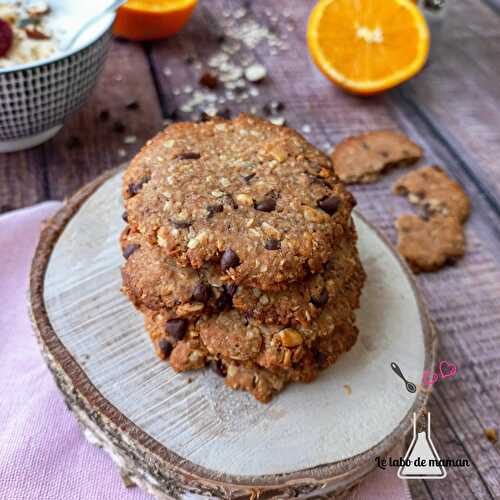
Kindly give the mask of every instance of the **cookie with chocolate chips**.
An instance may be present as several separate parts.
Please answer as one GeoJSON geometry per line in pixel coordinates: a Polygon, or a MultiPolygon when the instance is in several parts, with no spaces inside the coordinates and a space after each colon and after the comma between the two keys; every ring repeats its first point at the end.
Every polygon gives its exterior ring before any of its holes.
{"type": "Polygon", "coordinates": [[[376,181],[383,172],[392,167],[411,164],[419,160],[423,154],[421,148],[401,133],[389,130],[380,130],[349,137],[339,143],[332,154],[332,160],[335,172],[344,183],[367,183],[376,181]]]}
{"type": "Polygon", "coordinates": [[[216,265],[221,278],[228,278],[235,283],[267,291],[282,289],[312,273],[318,273],[335,254],[348,229],[354,198],[345,189],[333,172],[329,158],[315,148],[296,132],[248,115],[242,115],[234,120],[216,119],[201,123],[179,123],[172,125],[149,142],[133,160],[125,173],[123,193],[129,224],[133,232],[140,232],[151,244],[156,245],[181,266],[201,269],[207,262],[216,265]]]}
{"type": "Polygon", "coordinates": [[[190,318],[216,312],[233,307],[247,316],[268,324],[306,324],[318,317],[328,303],[339,311],[343,308],[354,309],[357,305],[364,278],[364,274],[355,245],[356,235],[353,227],[340,244],[336,253],[321,273],[308,276],[303,282],[291,284],[287,289],[267,292],[243,285],[239,286],[220,274],[218,264],[208,263],[198,270],[188,267],[181,267],[159,247],[151,244],[138,232],[132,233],[126,228],[121,239],[122,252],[127,259],[122,269],[123,289],[134,304],[158,311],[162,310],[170,317],[190,318]]]}

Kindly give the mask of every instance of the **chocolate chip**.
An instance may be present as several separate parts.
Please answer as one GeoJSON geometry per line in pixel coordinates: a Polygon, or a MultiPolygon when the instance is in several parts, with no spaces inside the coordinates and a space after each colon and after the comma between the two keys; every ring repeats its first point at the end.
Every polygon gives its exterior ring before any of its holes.
{"type": "Polygon", "coordinates": [[[135,110],[139,109],[140,106],[137,100],[133,99],[132,99],[125,105],[126,109],[131,110],[135,110]]]}
{"type": "Polygon", "coordinates": [[[216,39],[217,43],[219,44],[223,44],[226,40],[226,36],[223,34],[219,34],[216,39]]]}
{"type": "Polygon", "coordinates": [[[321,209],[330,215],[333,215],[338,209],[340,205],[340,199],[336,196],[331,196],[329,197],[325,197],[318,201],[317,205],[321,209]]]}
{"type": "Polygon", "coordinates": [[[334,267],[334,262],[332,261],[327,261],[323,266],[325,271],[331,271],[334,267]]]}
{"type": "Polygon", "coordinates": [[[212,218],[216,213],[220,213],[223,212],[223,205],[219,204],[210,204],[206,206],[206,210],[208,211],[207,218],[208,219],[212,218]]]}
{"type": "Polygon", "coordinates": [[[265,212],[270,212],[276,209],[276,200],[271,197],[267,197],[269,198],[265,198],[258,202],[255,202],[254,207],[257,210],[265,212]]]}
{"type": "Polygon", "coordinates": [[[109,110],[105,109],[104,109],[99,112],[98,119],[102,122],[108,121],[110,117],[110,113],[109,110]]]}
{"type": "Polygon", "coordinates": [[[273,238],[269,238],[265,243],[265,248],[268,250],[279,250],[281,247],[281,241],[277,239],[273,238]]]}
{"type": "Polygon", "coordinates": [[[188,228],[191,226],[191,222],[189,221],[181,220],[177,221],[175,220],[171,220],[172,225],[176,228],[179,229],[183,229],[188,228]]]}
{"type": "Polygon", "coordinates": [[[204,111],[202,111],[199,116],[198,120],[196,121],[201,122],[207,122],[211,120],[213,118],[204,111]]]}
{"type": "Polygon", "coordinates": [[[224,108],[224,109],[217,111],[216,116],[220,117],[227,120],[231,119],[231,114],[232,116],[231,110],[228,108],[224,108]]]}
{"type": "Polygon", "coordinates": [[[216,88],[218,84],[218,80],[217,76],[212,73],[208,71],[204,73],[203,73],[199,80],[200,85],[201,85],[210,89],[214,89],[216,88]]]}
{"type": "Polygon", "coordinates": [[[121,122],[120,121],[116,121],[113,125],[113,131],[117,133],[124,133],[126,129],[125,125],[121,122]]]}
{"type": "Polygon", "coordinates": [[[225,366],[221,360],[211,360],[209,364],[210,369],[216,373],[218,375],[222,377],[226,377],[227,373],[227,370],[225,366]]]}
{"type": "Polygon", "coordinates": [[[163,355],[167,358],[169,357],[173,349],[173,346],[171,342],[170,342],[166,339],[160,339],[159,343],[158,341],[158,346],[163,355]]]}
{"type": "Polygon", "coordinates": [[[128,212],[125,210],[122,214],[122,218],[124,222],[128,223],[128,212]]]}
{"type": "Polygon", "coordinates": [[[168,320],[165,325],[166,332],[176,340],[180,340],[186,335],[188,325],[188,321],[184,319],[176,319],[168,320]]]}
{"type": "Polygon", "coordinates": [[[224,199],[230,207],[236,210],[237,208],[238,210],[238,206],[236,202],[231,194],[226,194],[224,199]]]}
{"type": "Polygon", "coordinates": [[[249,184],[250,182],[256,175],[255,173],[252,173],[245,176],[243,176],[243,179],[246,184],[249,184]]]}
{"type": "Polygon", "coordinates": [[[192,296],[193,300],[206,304],[209,300],[212,294],[211,286],[200,281],[194,288],[192,296]]]}
{"type": "Polygon", "coordinates": [[[305,171],[304,173],[309,176],[310,183],[311,185],[316,184],[332,189],[332,185],[324,179],[309,172],[305,171]]]}
{"type": "Polygon", "coordinates": [[[228,250],[225,250],[222,256],[220,264],[221,265],[221,269],[223,272],[230,268],[232,268],[236,267],[240,264],[240,260],[237,254],[231,249],[226,249],[228,250]]]}
{"type": "Polygon", "coordinates": [[[140,192],[140,191],[145,183],[149,182],[150,178],[149,176],[144,176],[140,181],[133,183],[129,184],[127,191],[130,196],[133,196],[140,192]]]}
{"type": "Polygon", "coordinates": [[[318,298],[312,297],[310,301],[315,307],[320,308],[324,306],[328,303],[329,298],[329,294],[327,288],[323,288],[318,298]]]}
{"type": "Polygon", "coordinates": [[[232,308],[233,306],[232,299],[231,295],[224,290],[223,292],[218,298],[216,302],[216,306],[219,311],[224,311],[232,308]]]}
{"type": "Polygon", "coordinates": [[[195,55],[189,54],[184,58],[184,62],[189,65],[193,64],[195,61],[195,57],[193,56],[195,55]]]}
{"type": "Polygon", "coordinates": [[[315,356],[316,361],[319,366],[324,366],[327,361],[327,355],[321,352],[317,352],[315,356]]]}
{"type": "Polygon", "coordinates": [[[176,156],[176,159],[181,160],[196,160],[201,158],[201,156],[199,153],[191,152],[185,152],[187,153],[183,153],[176,156]]]}
{"type": "Polygon", "coordinates": [[[126,260],[127,259],[141,246],[138,244],[128,244],[123,250],[123,256],[126,260]]]}
{"type": "Polygon", "coordinates": [[[276,113],[283,111],[285,107],[284,103],[280,101],[269,101],[271,102],[265,104],[262,109],[263,109],[263,111],[266,116],[270,116],[276,113]]]}
{"type": "Polygon", "coordinates": [[[231,284],[224,285],[224,288],[228,295],[229,295],[232,297],[234,296],[238,288],[238,285],[234,283],[229,283],[231,284]]]}

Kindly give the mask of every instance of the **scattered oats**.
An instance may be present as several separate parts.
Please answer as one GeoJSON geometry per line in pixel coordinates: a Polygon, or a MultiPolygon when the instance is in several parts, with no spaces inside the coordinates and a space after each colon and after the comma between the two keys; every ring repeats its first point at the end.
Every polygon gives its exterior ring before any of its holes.
{"type": "Polygon", "coordinates": [[[352,394],[352,390],[350,386],[346,384],[343,386],[344,392],[347,396],[348,396],[352,394]]]}
{"type": "Polygon", "coordinates": [[[263,65],[259,63],[255,63],[247,67],[244,71],[244,75],[247,80],[251,82],[259,82],[263,80],[267,75],[267,70],[263,65]]]}
{"type": "Polygon", "coordinates": [[[189,85],[185,85],[187,86],[184,86],[183,91],[185,94],[189,94],[193,92],[193,88],[189,85]]]}
{"type": "Polygon", "coordinates": [[[216,190],[211,192],[212,196],[213,196],[217,198],[221,197],[225,195],[225,193],[218,190],[216,190]]]}
{"type": "Polygon", "coordinates": [[[175,140],[168,140],[167,142],[166,140],[164,144],[165,148],[172,148],[175,144],[175,140]]]}
{"type": "Polygon", "coordinates": [[[118,156],[122,158],[127,156],[127,151],[125,149],[121,148],[120,147],[117,151],[118,156]]]}
{"type": "Polygon", "coordinates": [[[181,92],[180,89],[174,88],[172,91],[173,95],[175,96],[179,96],[181,92]]]}
{"type": "Polygon", "coordinates": [[[220,183],[223,187],[227,187],[231,185],[231,183],[227,178],[223,177],[221,178],[220,179],[220,183]]]}
{"type": "Polygon", "coordinates": [[[283,126],[285,123],[285,118],[280,116],[276,116],[278,117],[272,117],[268,120],[273,124],[283,126]]]}
{"type": "Polygon", "coordinates": [[[257,88],[253,87],[249,90],[249,94],[253,97],[257,97],[259,94],[259,90],[257,88]]]}
{"type": "Polygon", "coordinates": [[[233,15],[235,19],[240,19],[244,17],[247,13],[246,9],[242,8],[240,8],[236,10],[233,15]]]}
{"type": "Polygon", "coordinates": [[[303,125],[301,129],[303,133],[308,134],[311,132],[311,126],[307,124],[303,125]]]}
{"type": "Polygon", "coordinates": [[[163,70],[163,74],[166,76],[171,76],[172,74],[172,72],[170,68],[169,67],[165,67],[163,70]]]}
{"type": "Polygon", "coordinates": [[[128,135],[124,137],[123,142],[126,144],[133,144],[137,142],[137,137],[134,135],[128,135]]]}
{"type": "Polygon", "coordinates": [[[114,78],[115,81],[120,82],[123,80],[123,76],[121,75],[115,75],[114,78]]]}

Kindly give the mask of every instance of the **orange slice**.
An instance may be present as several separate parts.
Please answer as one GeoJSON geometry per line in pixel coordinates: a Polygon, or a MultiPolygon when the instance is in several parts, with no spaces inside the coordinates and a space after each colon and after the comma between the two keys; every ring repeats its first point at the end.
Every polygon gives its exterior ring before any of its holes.
{"type": "Polygon", "coordinates": [[[176,34],[185,24],[189,19],[198,0],[129,0],[118,10],[113,29],[115,35],[126,39],[140,41],[161,39],[176,34]]]}
{"type": "Polygon", "coordinates": [[[356,94],[374,94],[393,87],[412,77],[422,68],[428,56],[430,40],[429,30],[425,19],[416,5],[411,0],[320,0],[313,9],[308,22],[307,37],[310,52],[315,63],[328,78],[346,90],[356,94]]]}

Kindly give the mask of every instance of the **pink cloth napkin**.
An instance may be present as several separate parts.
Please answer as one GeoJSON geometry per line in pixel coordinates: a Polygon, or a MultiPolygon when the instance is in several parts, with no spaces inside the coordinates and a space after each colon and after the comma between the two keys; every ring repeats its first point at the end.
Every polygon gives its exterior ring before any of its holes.
{"type": "MultiPolygon", "coordinates": [[[[76,421],[68,410],[42,358],[28,317],[27,303],[28,278],[31,261],[42,223],[62,205],[58,202],[49,202],[0,216],[0,378],[1,382],[0,401],[0,499],[17,500],[60,500],[87,499],[91,500],[148,499],[152,497],[137,488],[126,489],[117,470],[105,452],[89,444],[82,435],[76,421]]],[[[396,478],[396,469],[374,471],[351,495],[352,500],[410,499],[406,482],[396,478]]]]}

